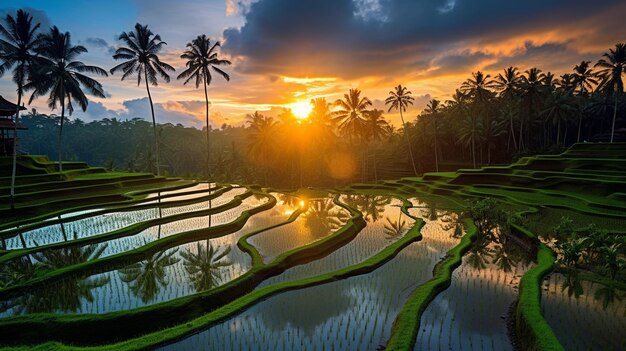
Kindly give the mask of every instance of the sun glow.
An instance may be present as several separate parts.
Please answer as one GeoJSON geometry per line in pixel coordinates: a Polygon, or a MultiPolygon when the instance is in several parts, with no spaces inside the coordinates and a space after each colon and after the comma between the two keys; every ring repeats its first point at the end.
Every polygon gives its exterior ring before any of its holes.
{"type": "Polygon", "coordinates": [[[309,101],[298,101],[287,106],[292,112],[295,117],[299,119],[307,119],[312,109],[312,106],[309,101]]]}

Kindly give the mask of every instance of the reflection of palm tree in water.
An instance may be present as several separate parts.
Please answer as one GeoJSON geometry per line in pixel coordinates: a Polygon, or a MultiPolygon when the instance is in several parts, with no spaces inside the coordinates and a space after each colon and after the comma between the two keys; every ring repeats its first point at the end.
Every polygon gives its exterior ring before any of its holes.
{"type": "Polygon", "coordinates": [[[467,255],[467,263],[473,268],[479,270],[485,269],[489,263],[488,259],[492,257],[493,249],[489,247],[492,242],[485,236],[480,236],[470,250],[467,255]]]}
{"type": "Polygon", "coordinates": [[[565,274],[561,287],[562,292],[566,291],[569,298],[573,296],[577,299],[583,294],[583,288],[580,279],[578,275],[578,271],[573,271],[568,274],[565,274]]]}
{"type": "Polygon", "coordinates": [[[119,270],[120,279],[129,285],[130,290],[137,296],[141,298],[144,303],[150,301],[166,283],[165,278],[165,268],[178,262],[179,259],[171,257],[178,251],[173,250],[168,253],[165,251],[158,252],[146,260],[132,264],[119,270]]]}
{"type": "Polygon", "coordinates": [[[603,308],[606,310],[608,306],[616,301],[622,301],[623,297],[618,289],[617,290],[615,286],[611,281],[611,284],[607,285],[600,284],[600,286],[594,293],[594,299],[602,302],[603,308]]]}
{"type": "Polygon", "coordinates": [[[422,216],[429,219],[429,220],[434,221],[438,219],[439,215],[438,216],[437,206],[436,202],[430,202],[432,203],[427,203],[425,208],[424,208],[420,211],[422,216]]]}
{"type": "Polygon", "coordinates": [[[227,246],[224,250],[220,250],[220,246],[216,249],[207,241],[205,246],[201,245],[199,241],[195,252],[189,249],[180,253],[184,261],[184,266],[191,279],[191,283],[196,291],[204,291],[217,286],[221,278],[220,268],[232,265],[227,259],[223,260],[227,254],[231,251],[231,247],[227,246]]]}
{"type": "Polygon", "coordinates": [[[397,221],[392,221],[388,216],[386,219],[387,223],[384,226],[383,230],[388,240],[394,240],[399,238],[407,232],[408,228],[407,222],[403,219],[401,220],[402,213],[401,211],[397,221]]]}
{"type": "MultiPolygon", "coordinates": [[[[15,307],[14,314],[53,312],[57,311],[74,312],[80,309],[83,298],[92,303],[94,299],[91,290],[101,287],[110,282],[108,277],[83,277],[71,277],[34,290],[11,300],[0,302],[0,312],[15,307]]],[[[8,286],[29,280],[34,276],[35,270],[43,270],[50,271],[81,263],[99,258],[108,245],[95,245],[46,250],[32,255],[34,263],[30,260],[30,256],[17,259],[3,265],[0,285],[8,286]]]]}
{"type": "Polygon", "coordinates": [[[320,200],[310,201],[309,206],[304,216],[304,225],[309,228],[314,238],[318,238],[326,235],[340,228],[349,216],[343,211],[335,206],[331,199],[327,199],[325,200],[320,200]]]}
{"type": "Polygon", "coordinates": [[[378,219],[382,218],[385,211],[385,206],[391,203],[393,197],[386,196],[364,195],[347,195],[345,198],[345,202],[349,205],[358,209],[363,215],[366,221],[376,222],[378,219]]]}
{"type": "Polygon", "coordinates": [[[280,194],[279,192],[278,197],[278,199],[284,203],[286,205],[290,207],[294,207],[298,205],[299,200],[296,196],[285,194],[280,194]]]}
{"type": "Polygon", "coordinates": [[[109,245],[106,243],[104,244],[96,244],[84,246],[74,246],[55,249],[49,249],[32,254],[32,256],[36,262],[36,268],[46,270],[54,270],[63,268],[72,265],[74,265],[93,260],[98,259],[109,245]]]}
{"type": "Polygon", "coordinates": [[[30,256],[26,257],[23,256],[9,261],[4,264],[0,265],[0,288],[5,288],[28,280],[33,277],[35,267],[30,258],[30,256]]]}
{"type": "Polygon", "coordinates": [[[442,230],[447,232],[453,229],[455,230],[451,233],[451,237],[458,239],[462,237],[464,228],[464,225],[462,220],[458,213],[454,212],[446,211],[442,211],[440,218],[440,222],[441,220],[440,226],[442,230]]]}

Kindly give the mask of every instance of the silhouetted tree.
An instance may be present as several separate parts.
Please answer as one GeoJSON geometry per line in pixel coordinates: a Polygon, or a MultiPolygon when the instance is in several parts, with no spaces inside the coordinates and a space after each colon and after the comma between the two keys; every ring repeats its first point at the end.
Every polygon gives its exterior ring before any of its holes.
{"type": "Polygon", "coordinates": [[[156,125],[153,102],[148,83],[154,86],[158,86],[158,75],[166,82],[170,82],[170,78],[166,71],[174,71],[175,69],[167,63],[161,61],[158,55],[166,42],[162,41],[160,35],[156,34],[149,30],[147,25],[142,25],[138,23],[135,26],[134,31],[122,33],[118,39],[128,46],[118,48],[113,56],[114,60],[124,60],[126,61],[114,67],[110,71],[112,75],[119,71],[123,72],[121,79],[124,80],[129,77],[136,76],[137,78],[138,87],[141,83],[142,79],[145,81],[146,89],[149,100],[152,118],[155,150],[157,175],[160,175],[160,160],[159,143],[156,125]]]}
{"type": "Polygon", "coordinates": [[[29,103],[36,98],[49,94],[48,105],[53,111],[60,103],[61,111],[58,139],[58,156],[59,172],[63,172],[62,165],[63,130],[66,105],[70,115],[74,109],[71,101],[76,102],[82,110],[86,111],[89,102],[83,91],[83,88],[96,97],[105,98],[102,84],[82,73],[89,73],[102,76],[108,76],[107,72],[101,68],[96,66],[86,65],[82,62],[73,60],[79,55],[88,51],[84,46],[72,46],[70,32],[63,33],[54,25],[48,33],[40,35],[40,44],[35,51],[41,56],[37,61],[36,66],[33,70],[33,80],[26,85],[34,90],[29,103]]]}
{"type": "Polygon", "coordinates": [[[230,81],[230,76],[225,72],[216,66],[231,65],[231,61],[218,59],[217,49],[221,45],[219,41],[212,45],[209,38],[204,35],[200,35],[191,42],[187,44],[187,49],[180,57],[187,60],[186,64],[186,68],[176,79],[182,79],[186,78],[184,84],[187,84],[190,80],[195,79],[196,88],[198,88],[201,82],[203,83],[205,99],[207,159],[207,180],[209,180],[210,174],[210,149],[209,136],[211,128],[209,118],[209,104],[207,86],[211,84],[212,80],[211,70],[221,75],[226,81],[230,81]]]}

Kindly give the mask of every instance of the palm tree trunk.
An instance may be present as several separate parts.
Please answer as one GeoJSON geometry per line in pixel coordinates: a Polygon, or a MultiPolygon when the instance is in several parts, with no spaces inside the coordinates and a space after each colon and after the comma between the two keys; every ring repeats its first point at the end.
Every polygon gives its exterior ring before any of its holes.
{"type": "Polygon", "coordinates": [[[523,151],[523,146],[524,148],[523,141],[522,137],[523,135],[523,119],[521,119],[520,122],[520,127],[518,141],[518,151],[523,151]]]}
{"type": "Polygon", "coordinates": [[[581,132],[582,122],[582,112],[580,112],[579,115],[578,131],[577,136],[577,143],[581,142],[580,141],[581,132]]]}
{"type": "Polygon", "coordinates": [[[434,116],[434,124],[435,130],[434,129],[435,146],[435,156],[436,172],[439,172],[438,161],[438,150],[437,129],[437,125],[436,116],[434,116]]]}
{"type": "Polygon", "coordinates": [[[616,119],[617,109],[617,89],[614,94],[615,101],[614,104],[614,111],[612,123],[611,134],[610,143],[613,143],[614,137],[614,132],[616,119]]]}
{"type": "Polygon", "coordinates": [[[559,119],[557,126],[557,136],[556,143],[557,149],[560,145],[560,132],[561,122],[559,119]]]}
{"type": "Polygon", "coordinates": [[[63,178],[62,171],[63,173],[62,164],[62,145],[63,147],[62,138],[62,134],[64,122],[65,105],[65,101],[64,90],[63,92],[61,102],[61,108],[62,108],[60,124],[58,138],[58,159],[59,171],[61,179],[63,178]]]}
{"type": "Polygon", "coordinates": [[[377,167],[377,163],[376,150],[373,151],[374,163],[374,174],[376,184],[378,182],[377,167]]]}
{"type": "Polygon", "coordinates": [[[16,112],[15,116],[15,120],[13,128],[13,138],[12,173],[11,178],[10,201],[10,209],[13,210],[15,209],[15,188],[16,174],[17,152],[17,124],[19,119],[19,115],[22,95],[22,88],[20,83],[20,87],[18,87],[18,96],[16,112]]]}
{"type": "Polygon", "coordinates": [[[475,148],[475,130],[474,132],[475,124],[473,116],[472,119],[472,132],[471,136],[472,146],[472,154],[473,164],[473,168],[476,168],[475,148]]]}
{"type": "Polygon", "coordinates": [[[207,87],[206,77],[207,75],[206,68],[203,68],[204,72],[203,78],[205,98],[206,121],[206,133],[207,155],[207,183],[210,183],[210,145],[209,143],[210,139],[210,135],[209,112],[209,105],[207,87]]]}
{"type": "Polygon", "coordinates": [[[146,86],[146,88],[149,100],[153,125],[154,140],[155,144],[156,158],[156,162],[157,176],[161,175],[160,174],[159,145],[159,144],[156,126],[155,116],[152,98],[150,93],[147,75],[147,72],[148,71],[144,70],[144,75],[146,86]]]}
{"type": "Polygon", "coordinates": [[[517,143],[515,137],[515,133],[514,129],[513,118],[511,114],[509,114],[510,126],[510,136],[512,137],[513,143],[515,148],[518,149],[517,147],[517,143]]]}
{"type": "Polygon", "coordinates": [[[409,152],[413,169],[414,171],[415,176],[419,175],[418,174],[412,152],[412,149],[408,132],[405,122],[403,118],[402,107],[400,107],[400,115],[403,125],[404,132],[409,152]]]}

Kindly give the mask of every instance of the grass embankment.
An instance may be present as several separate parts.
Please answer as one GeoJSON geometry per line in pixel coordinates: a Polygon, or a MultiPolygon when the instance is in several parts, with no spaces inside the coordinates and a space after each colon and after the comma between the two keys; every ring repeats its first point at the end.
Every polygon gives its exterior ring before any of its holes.
{"type": "Polygon", "coordinates": [[[154,208],[170,208],[189,205],[205,201],[214,200],[226,192],[233,189],[229,184],[223,187],[215,187],[205,190],[185,192],[178,194],[171,194],[149,198],[139,199],[126,202],[122,205],[112,206],[107,206],[101,209],[101,206],[96,206],[97,209],[90,211],[85,211],[74,215],[61,217],[61,214],[56,216],[49,214],[40,216],[36,222],[32,221],[28,224],[16,224],[0,226],[0,239],[7,239],[29,231],[48,226],[61,224],[81,220],[86,218],[99,216],[109,214],[115,212],[131,212],[154,208]],[[186,199],[169,201],[162,201],[169,197],[192,195],[205,192],[209,195],[194,197],[190,199],[186,199]]]}
{"type": "MultiPolygon", "coordinates": [[[[183,185],[193,185],[196,181],[187,181],[176,178],[159,177],[145,173],[133,173],[107,172],[102,168],[90,167],[82,162],[64,162],[65,172],[57,172],[57,165],[40,156],[20,156],[18,164],[18,175],[16,179],[15,210],[9,208],[10,175],[0,171],[0,223],[14,222],[18,219],[28,218],[56,211],[60,211],[96,203],[100,205],[133,200],[127,194],[132,191],[151,190],[155,191],[179,187],[183,185]]],[[[0,169],[5,170],[10,169],[10,158],[0,158],[0,169]]]]}
{"type": "Polygon", "coordinates": [[[471,220],[465,220],[464,223],[467,231],[460,243],[449,251],[446,257],[434,268],[434,277],[426,283],[419,286],[415,289],[409,297],[407,302],[397,316],[393,324],[391,336],[386,346],[386,350],[410,350],[414,347],[420,325],[421,315],[431,301],[442,291],[449,287],[451,283],[452,273],[454,269],[460,266],[463,254],[469,250],[473,242],[477,236],[477,228],[471,220]]]}
{"type": "MultiPolygon", "coordinates": [[[[334,203],[350,211],[352,216],[344,226],[331,235],[310,244],[290,250],[280,255],[271,263],[253,266],[250,270],[241,276],[217,288],[157,304],[126,311],[121,311],[102,314],[65,315],[45,314],[38,314],[10,317],[0,319],[0,343],[5,344],[28,341],[39,342],[54,340],[75,344],[94,344],[110,342],[113,334],[118,339],[128,339],[176,324],[191,320],[222,306],[250,292],[263,281],[268,278],[279,274],[295,265],[304,264],[328,255],[338,248],[352,241],[366,225],[361,213],[340,202],[337,195],[334,203]]],[[[296,219],[293,215],[289,219],[296,219]]]]}
{"type": "MultiPolygon", "coordinates": [[[[241,229],[252,215],[272,208],[277,201],[273,196],[267,195],[271,201],[257,207],[244,211],[233,221],[221,225],[178,233],[150,242],[138,248],[109,256],[88,261],[68,266],[44,273],[23,283],[0,289],[0,299],[5,299],[38,287],[38,286],[72,276],[82,276],[120,268],[128,264],[146,259],[159,252],[187,243],[199,240],[215,238],[229,234],[241,229]]],[[[229,206],[235,207],[241,204],[243,199],[252,195],[252,190],[236,196],[229,206]]],[[[194,213],[181,214],[181,216],[193,217],[194,213]]],[[[113,233],[119,237],[124,236],[125,232],[119,233],[113,233]]],[[[88,241],[93,240],[93,237],[79,240],[88,241]]],[[[204,210],[199,212],[210,212],[213,210],[204,210]]],[[[161,220],[167,221],[171,218],[167,217],[161,220]]],[[[111,233],[107,233],[108,238],[112,238],[111,233]]],[[[9,255],[5,253],[1,259],[9,255]]]]}
{"type": "Polygon", "coordinates": [[[5,350],[47,350],[51,349],[66,350],[143,350],[165,345],[176,341],[189,335],[205,329],[241,312],[259,302],[273,295],[292,290],[301,289],[359,275],[370,273],[390,260],[406,247],[412,243],[421,239],[420,230],[424,223],[422,220],[418,220],[405,236],[361,263],[332,272],[312,277],[289,282],[280,283],[261,288],[230,302],[215,310],[201,317],[176,326],[119,343],[93,347],[80,347],[51,342],[39,345],[33,345],[10,348],[5,350]]]}
{"type": "MultiPolygon", "coordinates": [[[[135,235],[140,233],[148,228],[190,218],[218,214],[221,212],[240,206],[243,196],[250,196],[253,192],[248,192],[241,195],[241,199],[236,197],[230,202],[209,209],[185,212],[162,217],[136,223],[123,228],[100,234],[71,240],[28,248],[15,249],[7,250],[6,254],[0,257],[0,264],[5,264],[10,260],[46,250],[56,250],[65,248],[89,245],[100,243],[119,238],[135,235]]],[[[159,204],[149,204],[132,207],[119,208],[115,210],[122,212],[159,207],[165,208],[185,205],[217,198],[230,189],[226,187],[209,195],[198,198],[173,202],[166,202],[159,204]]],[[[12,237],[18,235],[22,228],[18,230],[7,231],[6,233],[0,233],[0,237],[5,238],[12,237]]],[[[59,223],[76,220],[76,217],[56,221],[59,223]]],[[[51,221],[45,221],[46,224],[56,224],[51,221]]],[[[95,213],[89,213],[84,216],[89,217],[95,213]]]]}
{"type": "Polygon", "coordinates": [[[537,255],[537,265],[525,273],[521,279],[519,290],[519,299],[516,308],[516,314],[515,323],[516,335],[524,350],[534,350],[551,351],[564,350],[551,328],[543,316],[541,306],[541,288],[544,277],[554,269],[555,257],[551,249],[543,244],[539,244],[537,255]]]}

